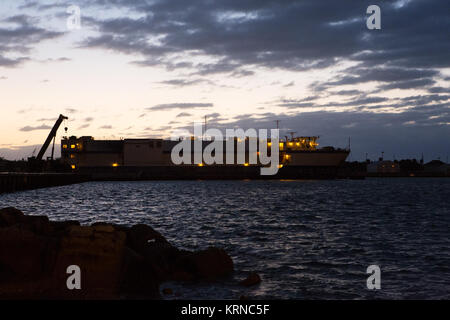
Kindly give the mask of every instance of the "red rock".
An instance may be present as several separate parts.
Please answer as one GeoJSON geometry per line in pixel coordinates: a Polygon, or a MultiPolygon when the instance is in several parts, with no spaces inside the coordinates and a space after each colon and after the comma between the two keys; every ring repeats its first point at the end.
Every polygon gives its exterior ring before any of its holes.
{"type": "Polygon", "coordinates": [[[216,279],[230,275],[234,271],[233,262],[230,256],[222,249],[212,247],[205,250],[187,254],[179,260],[179,265],[184,272],[191,273],[197,278],[212,281],[216,280],[216,279]]]}
{"type": "Polygon", "coordinates": [[[243,286],[248,287],[256,285],[260,283],[261,283],[261,279],[259,275],[255,272],[251,272],[247,278],[239,282],[240,285],[243,286]]]}

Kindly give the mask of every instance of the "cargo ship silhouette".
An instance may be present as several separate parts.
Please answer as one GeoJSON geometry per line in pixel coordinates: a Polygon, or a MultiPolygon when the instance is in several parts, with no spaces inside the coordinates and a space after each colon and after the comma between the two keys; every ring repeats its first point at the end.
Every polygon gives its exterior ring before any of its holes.
{"type": "MultiPolygon", "coordinates": [[[[318,136],[300,137],[295,137],[279,139],[279,147],[278,172],[274,175],[261,175],[260,170],[263,166],[260,162],[252,163],[248,160],[253,149],[249,147],[251,138],[233,138],[235,144],[234,158],[237,158],[238,143],[242,143],[245,147],[245,163],[206,164],[203,162],[195,164],[185,164],[177,165],[172,162],[171,154],[174,146],[180,142],[166,139],[133,139],[111,140],[95,140],[92,136],[75,137],[77,136],[63,137],[61,144],[61,152],[62,162],[76,172],[89,175],[96,180],[154,180],[177,179],[217,179],[221,180],[230,179],[331,179],[336,177],[339,166],[344,163],[351,150],[331,147],[318,148],[318,136]]],[[[202,150],[208,146],[212,141],[191,137],[192,144],[197,140],[201,141],[202,150]]],[[[267,142],[269,156],[272,148],[272,143],[269,138],[267,142]]],[[[224,150],[223,158],[227,157],[224,150]]],[[[223,140],[224,146],[227,140],[223,140]]]]}

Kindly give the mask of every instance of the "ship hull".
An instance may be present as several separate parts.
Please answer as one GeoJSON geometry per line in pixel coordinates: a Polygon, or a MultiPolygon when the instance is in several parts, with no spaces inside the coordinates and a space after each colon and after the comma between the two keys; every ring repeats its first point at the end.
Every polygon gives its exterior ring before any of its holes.
{"type": "Polygon", "coordinates": [[[84,175],[88,175],[94,180],[116,181],[153,180],[244,180],[248,179],[253,180],[290,179],[335,179],[338,171],[338,167],[330,166],[287,166],[280,169],[276,175],[260,175],[260,167],[225,166],[190,167],[162,166],[154,166],[150,167],[122,167],[118,168],[100,167],[90,167],[80,168],[79,172],[84,175]]]}
{"type": "Polygon", "coordinates": [[[317,151],[315,152],[300,152],[293,154],[291,162],[282,166],[275,175],[261,175],[261,166],[255,166],[231,165],[191,166],[182,165],[178,166],[173,165],[167,166],[134,166],[106,167],[80,167],[78,172],[89,175],[95,180],[243,180],[247,179],[256,180],[283,179],[335,179],[338,174],[338,169],[348,156],[348,151],[343,151],[325,152],[317,151]]]}

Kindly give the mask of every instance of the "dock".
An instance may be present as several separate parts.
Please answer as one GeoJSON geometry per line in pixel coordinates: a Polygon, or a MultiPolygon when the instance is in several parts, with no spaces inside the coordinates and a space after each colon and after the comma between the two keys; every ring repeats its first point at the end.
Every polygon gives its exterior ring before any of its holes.
{"type": "Polygon", "coordinates": [[[89,180],[88,178],[82,175],[70,173],[11,173],[8,172],[4,173],[0,173],[0,194],[28,190],[60,186],[74,184],[84,182],[89,180]]]}

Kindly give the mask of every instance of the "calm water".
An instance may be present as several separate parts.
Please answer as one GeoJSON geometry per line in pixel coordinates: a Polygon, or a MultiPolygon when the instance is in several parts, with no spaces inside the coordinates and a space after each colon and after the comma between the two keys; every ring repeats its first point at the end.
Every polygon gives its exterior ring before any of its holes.
{"type": "Polygon", "coordinates": [[[163,284],[181,293],[181,298],[203,298],[234,299],[244,294],[253,298],[298,299],[395,299],[450,298],[450,179],[368,179],[364,181],[213,181],[114,182],[90,183],[10,194],[0,196],[0,207],[14,206],[29,214],[47,215],[53,220],[76,219],[85,224],[97,221],[105,221],[126,224],[146,223],[158,230],[174,245],[187,249],[202,249],[212,245],[225,248],[235,260],[236,273],[232,278],[213,285],[163,284]],[[381,267],[381,291],[369,291],[366,287],[366,268],[373,263],[381,267]],[[258,271],[263,279],[261,285],[248,289],[237,286],[236,281],[241,280],[248,271],[258,271]]]}

